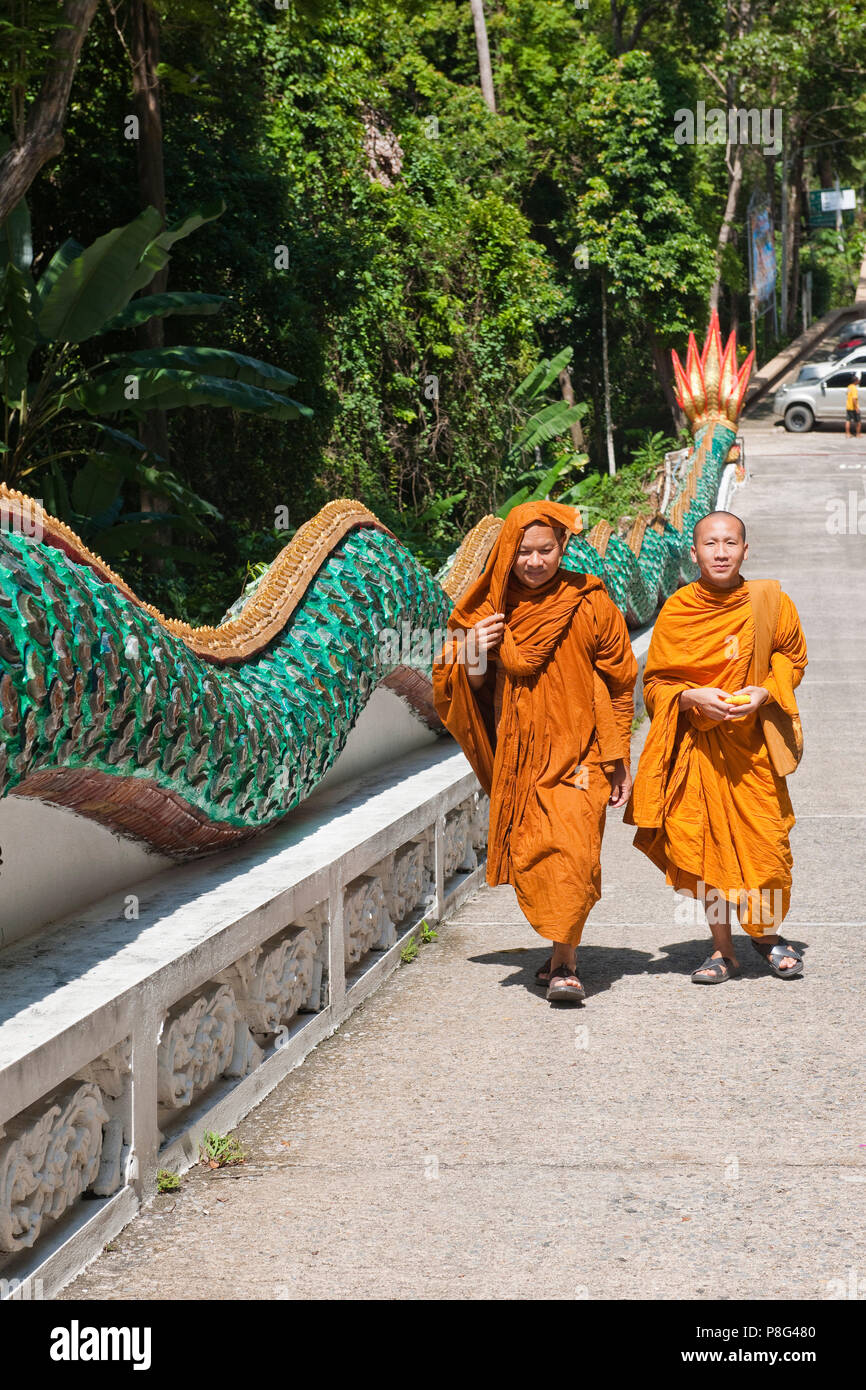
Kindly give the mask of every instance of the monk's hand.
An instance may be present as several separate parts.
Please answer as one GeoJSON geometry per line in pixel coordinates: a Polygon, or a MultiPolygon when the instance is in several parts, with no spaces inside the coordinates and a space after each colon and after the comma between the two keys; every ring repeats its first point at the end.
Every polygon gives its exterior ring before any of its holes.
{"type": "Polygon", "coordinates": [[[488,652],[495,653],[504,633],[505,621],[505,613],[494,613],[479,620],[470,631],[472,635],[469,641],[469,674],[478,674],[481,670],[486,669],[488,652]]]}
{"type": "Polygon", "coordinates": [[[719,688],[709,687],[701,687],[682,691],[679,700],[679,707],[681,711],[693,710],[715,722],[721,722],[729,718],[732,707],[724,702],[723,698],[729,693],[719,688]]]}
{"type": "Polygon", "coordinates": [[[632,788],[632,779],[628,768],[623,760],[618,760],[610,771],[606,773],[610,783],[611,793],[608,804],[612,807],[617,808],[627,804],[632,788]]]}
{"type": "Polygon", "coordinates": [[[749,702],[727,707],[729,711],[726,717],[730,719],[740,718],[756,711],[769,697],[769,692],[765,687],[751,685],[730,693],[733,695],[749,697],[749,702]]]}

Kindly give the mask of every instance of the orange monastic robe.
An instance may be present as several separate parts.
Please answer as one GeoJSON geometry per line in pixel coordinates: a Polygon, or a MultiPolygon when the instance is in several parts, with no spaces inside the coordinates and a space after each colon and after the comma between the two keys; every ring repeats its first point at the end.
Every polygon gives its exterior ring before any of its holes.
{"type": "Polygon", "coordinates": [[[629,756],[636,665],[624,620],[600,578],[561,570],[535,590],[509,573],[527,525],[534,521],[580,530],[579,511],[560,503],[522,503],[510,511],[481,576],[468,589],[449,619],[449,630],[465,633],[482,617],[497,611],[506,613],[505,635],[495,654],[489,654],[485,684],[474,692],[458,649],[446,647],[433,668],[434,701],[440,718],[462,747],[491,800],[486,875],[488,884],[512,883],[522,911],[538,934],[550,940],[577,945],[590,909],[601,896],[600,849],[610,785],[604,769],[629,756]]]}
{"type": "MultiPolygon", "coordinates": [[[[716,723],[696,711],[678,712],[681,691],[710,685],[732,693],[746,684],[756,633],[746,584],[725,591],[698,580],[677,591],[664,605],[655,624],[644,676],[644,699],[652,721],[624,820],[639,827],[633,842],[658,866],[678,891],[705,898],[713,888],[735,906],[741,926],[752,936],[776,932],[789,909],[792,861],[788,833],[795,820],[785,780],[773,769],[757,711],[740,719],[716,723]]],[[[770,673],[760,682],[789,715],[797,711],[793,696],[807,663],[805,640],[795,606],[783,591],[772,651],[770,673]]]]}

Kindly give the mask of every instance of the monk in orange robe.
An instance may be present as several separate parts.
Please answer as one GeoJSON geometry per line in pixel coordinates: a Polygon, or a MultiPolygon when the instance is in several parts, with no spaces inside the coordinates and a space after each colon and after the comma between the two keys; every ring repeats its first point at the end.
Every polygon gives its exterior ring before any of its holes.
{"type": "Polygon", "coordinates": [[[744,523],[732,513],[711,512],[695,526],[691,556],[700,568],[700,578],[678,590],[663,607],[655,624],[644,676],[644,700],[652,720],[624,821],[638,827],[633,841],[665,874],[669,885],[703,902],[715,949],[691,977],[695,983],[720,983],[741,973],[731,934],[732,910],[775,974],[785,978],[802,974],[802,955],[778,936],[778,928],[789,910],[792,862],[788,833],[795,820],[785,779],[773,762],[791,771],[797,757],[777,752],[769,723],[777,721],[789,732],[800,727],[793,693],[807,664],[806,644],[797,612],[789,597],[770,581],[745,581],[739,571],[748,554],[744,523]],[[759,623],[765,632],[765,671],[754,670],[759,623]],[[760,607],[774,591],[777,609],[760,607]]]}
{"type": "Polygon", "coordinates": [[[461,745],[490,800],[486,879],[491,886],[511,882],[522,910],[537,933],[554,943],[552,954],[535,978],[548,985],[548,999],[582,999],[585,993],[576,972],[576,951],[587,915],[600,896],[600,849],[607,805],[624,806],[630,791],[629,758],[636,665],[624,620],[598,577],[559,569],[568,533],[582,529],[579,510],[556,502],[524,502],[509,511],[482,573],[469,587],[448,618],[449,637],[433,667],[434,703],[441,720],[461,745]]]}

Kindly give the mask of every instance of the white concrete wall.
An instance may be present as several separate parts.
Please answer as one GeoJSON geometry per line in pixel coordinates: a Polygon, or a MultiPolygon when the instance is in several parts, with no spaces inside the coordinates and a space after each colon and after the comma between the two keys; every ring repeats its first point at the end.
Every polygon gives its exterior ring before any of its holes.
{"type": "Polygon", "coordinates": [[[70,912],[86,906],[98,898],[166,869],[172,861],[75,813],[28,798],[9,796],[0,801],[0,948],[33,933],[70,912]]]}
{"type": "MultiPolygon", "coordinates": [[[[168,868],[174,861],[70,811],[12,795],[0,801],[0,948],[46,927],[68,913],[168,868]]],[[[363,710],[335,764],[317,786],[316,791],[330,791],[369,771],[376,771],[413,750],[436,742],[436,737],[411,710],[406,702],[388,688],[377,688],[363,710]]]]}
{"type": "Polygon", "coordinates": [[[349,735],[345,746],[334,764],[317,785],[316,792],[324,791],[370,771],[375,771],[407,753],[436,742],[438,736],[425,725],[402,698],[388,688],[377,687],[349,735]]]}

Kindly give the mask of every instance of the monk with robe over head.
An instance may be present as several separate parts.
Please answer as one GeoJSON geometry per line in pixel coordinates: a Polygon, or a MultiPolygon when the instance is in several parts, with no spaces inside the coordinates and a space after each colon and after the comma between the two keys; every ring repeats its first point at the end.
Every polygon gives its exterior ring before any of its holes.
{"type": "Polygon", "coordinates": [[[538,934],[554,943],[552,954],[535,978],[548,985],[548,999],[582,999],[585,993],[576,972],[576,950],[589,911],[600,897],[600,849],[607,805],[624,806],[630,793],[629,757],[636,664],[623,618],[598,577],[559,569],[568,533],[582,529],[579,510],[556,502],[524,502],[509,511],[482,573],[468,588],[448,619],[448,639],[433,666],[434,702],[441,720],[461,745],[490,800],[486,879],[491,886],[512,883],[522,911],[538,934]]]}
{"type": "Polygon", "coordinates": [[[652,720],[624,820],[638,827],[633,842],[664,872],[669,885],[703,902],[715,949],[691,976],[695,983],[721,983],[741,973],[731,934],[732,911],[777,976],[802,975],[802,956],[777,934],[791,903],[792,861],[788,833],[795,820],[784,774],[795,768],[802,746],[794,692],[807,664],[806,643],[795,606],[775,581],[744,581],[739,570],[748,555],[744,523],[730,512],[713,512],[695,525],[691,555],[700,568],[700,578],[678,590],[664,605],[655,623],[644,676],[644,700],[652,720]]]}

